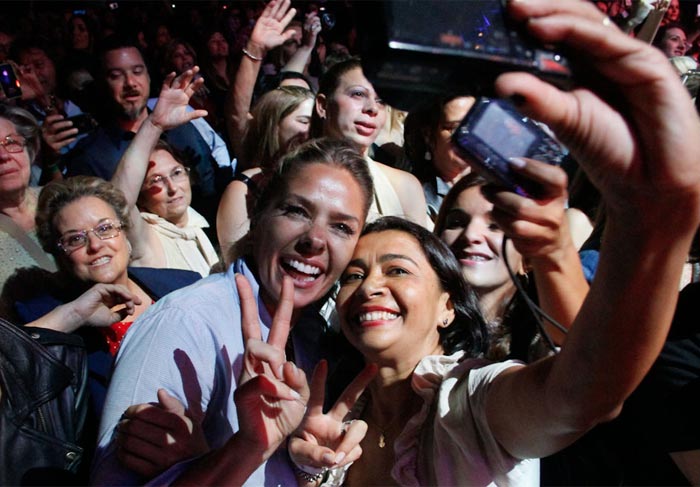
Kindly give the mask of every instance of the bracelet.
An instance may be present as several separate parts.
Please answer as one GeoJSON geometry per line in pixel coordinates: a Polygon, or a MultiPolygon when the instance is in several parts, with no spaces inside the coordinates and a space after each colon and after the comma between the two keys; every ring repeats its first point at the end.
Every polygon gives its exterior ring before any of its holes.
{"type": "Polygon", "coordinates": [[[299,465],[293,462],[294,466],[294,470],[297,475],[307,482],[316,482],[320,480],[325,476],[328,471],[327,467],[318,468],[305,465],[299,465]]]}
{"type": "Polygon", "coordinates": [[[263,57],[259,57],[252,54],[245,48],[243,48],[242,51],[243,54],[249,58],[254,61],[260,62],[264,59],[263,57]]]}

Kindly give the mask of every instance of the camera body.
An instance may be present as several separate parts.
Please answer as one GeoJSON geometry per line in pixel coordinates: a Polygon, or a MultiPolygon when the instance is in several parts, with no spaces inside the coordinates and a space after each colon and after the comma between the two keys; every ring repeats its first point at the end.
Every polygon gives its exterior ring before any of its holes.
{"type": "Polygon", "coordinates": [[[507,17],[503,0],[393,0],[384,2],[358,2],[358,43],[365,73],[380,94],[390,105],[408,111],[426,94],[464,93],[489,96],[493,93],[493,82],[498,75],[507,71],[528,71],[560,87],[567,88],[572,86],[570,65],[565,57],[537,43],[507,17]]]}
{"type": "Polygon", "coordinates": [[[537,196],[540,192],[536,183],[520,176],[512,170],[508,160],[513,157],[534,159],[554,165],[560,165],[567,154],[565,149],[536,123],[529,118],[522,115],[508,101],[480,97],[453,134],[453,143],[463,155],[467,156],[469,163],[476,167],[477,171],[491,182],[523,196],[530,197],[537,196]]]}
{"type": "Polygon", "coordinates": [[[72,121],[73,127],[78,129],[78,134],[82,134],[90,132],[99,126],[98,122],[90,114],[86,113],[82,113],[68,118],[65,120],[72,121]]]}

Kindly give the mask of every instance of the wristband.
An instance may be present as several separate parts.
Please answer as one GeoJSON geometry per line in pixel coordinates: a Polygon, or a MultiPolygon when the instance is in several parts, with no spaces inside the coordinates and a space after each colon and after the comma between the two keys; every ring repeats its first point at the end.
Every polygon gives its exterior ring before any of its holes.
{"type": "Polygon", "coordinates": [[[242,51],[243,54],[252,60],[257,62],[261,62],[264,58],[263,57],[259,57],[252,54],[245,48],[243,48],[242,51]]]}
{"type": "Polygon", "coordinates": [[[316,482],[324,478],[324,476],[328,473],[329,469],[325,467],[320,468],[307,465],[303,465],[297,464],[290,456],[294,469],[296,475],[297,475],[307,482],[316,482]]]}

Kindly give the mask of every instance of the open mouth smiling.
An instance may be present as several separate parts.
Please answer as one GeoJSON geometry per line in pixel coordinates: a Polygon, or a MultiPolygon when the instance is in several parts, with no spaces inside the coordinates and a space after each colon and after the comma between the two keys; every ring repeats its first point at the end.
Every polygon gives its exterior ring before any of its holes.
{"type": "Polygon", "coordinates": [[[281,265],[285,272],[291,276],[295,281],[306,282],[314,282],[323,272],[321,268],[310,264],[307,264],[299,260],[290,258],[286,258],[281,260],[281,265]]]}

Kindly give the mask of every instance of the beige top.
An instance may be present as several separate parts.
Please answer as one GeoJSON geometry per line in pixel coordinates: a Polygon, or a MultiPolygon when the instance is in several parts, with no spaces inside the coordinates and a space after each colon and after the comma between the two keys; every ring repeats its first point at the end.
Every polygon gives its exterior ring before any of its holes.
{"type": "MultiPolygon", "coordinates": [[[[25,232],[17,225],[10,221],[0,226],[0,290],[9,277],[19,268],[36,266],[41,267],[51,272],[57,271],[53,257],[45,253],[41,247],[36,234],[36,230],[25,232]],[[28,238],[21,241],[16,238],[3,225],[13,225],[14,231],[23,233],[28,238]],[[44,256],[43,262],[36,259],[31,253],[40,254],[44,256]],[[32,252],[27,248],[29,244],[32,248],[32,252]]],[[[31,187],[27,190],[32,192],[35,199],[41,188],[31,187]]],[[[6,221],[11,219],[9,217],[5,217],[6,221]]]]}
{"type": "Polygon", "coordinates": [[[377,162],[368,157],[365,157],[374,185],[374,197],[368,214],[367,223],[371,222],[382,216],[405,216],[399,198],[390,181],[381,169],[377,162]]]}
{"type": "Polygon", "coordinates": [[[209,275],[211,267],[219,262],[219,258],[210,241],[202,229],[210,226],[205,218],[189,206],[188,210],[188,226],[181,228],[155,214],[141,211],[141,216],[156,232],[161,243],[166,260],[166,268],[191,270],[199,273],[204,277],[209,275]]]}

